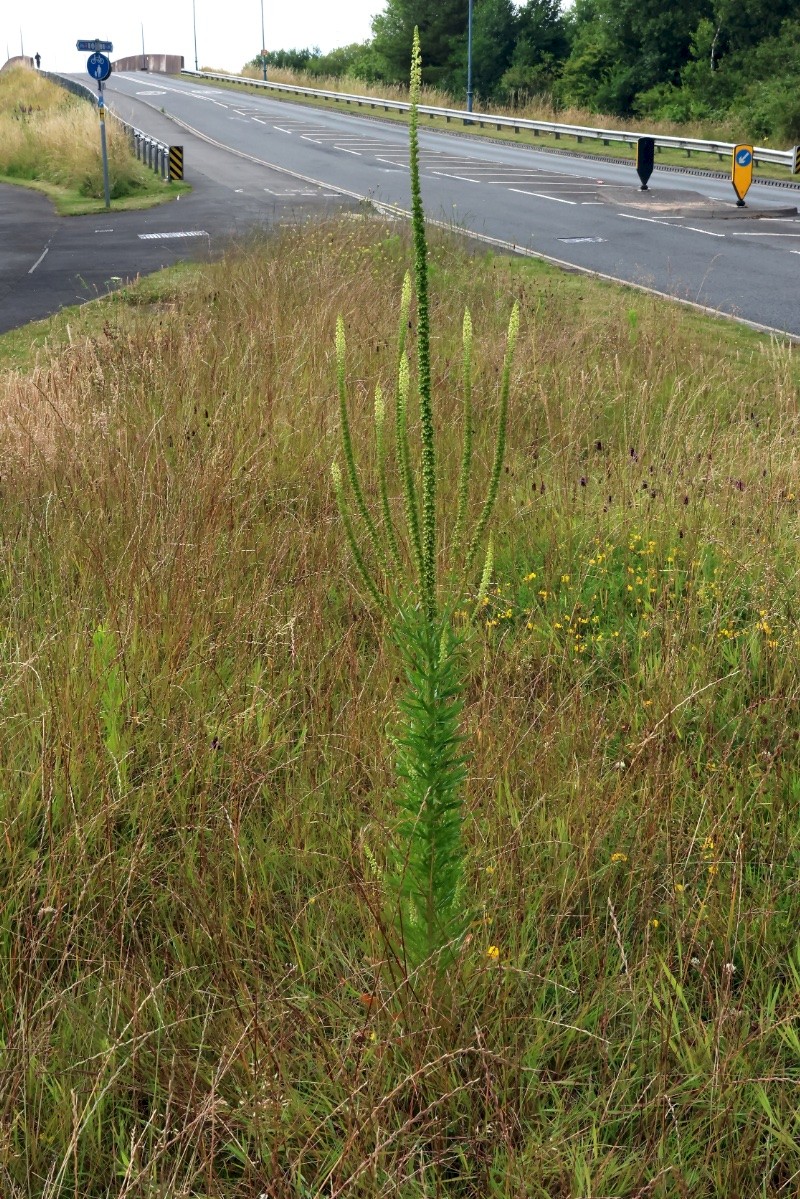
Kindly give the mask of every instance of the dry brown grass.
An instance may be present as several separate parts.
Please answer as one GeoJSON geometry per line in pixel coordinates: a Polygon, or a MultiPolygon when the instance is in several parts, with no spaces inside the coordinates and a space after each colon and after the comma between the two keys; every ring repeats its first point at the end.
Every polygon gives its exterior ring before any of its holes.
{"type": "Polygon", "coordinates": [[[144,1199],[185,1197],[547,1199],[786,1196],[800,1166],[796,1137],[797,885],[800,691],[797,460],[800,396],[796,353],[658,301],[530,264],[473,256],[440,237],[432,245],[434,380],[444,496],[456,478],[461,313],[468,302],[476,330],[477,463],[486,472],[505,325],[513,298],[523,310],[492,595],[469,653],[468,905],[475,922],[444,1006],[422,986],[393,990],[382,967],[381,871],[394,817],[389,726],[400,675],[384,631],[356,590],[328,478],[338,445],[333,349],[336,314],[347,321],[354,443],[369,463],[374,384],[392,393],[396,303],[409,249],[398,227],[367,219],[284,232],[240,251],[142,306],[124,292],[70,345],[42,356],[34,376],[1,374],[0,405],[35,450],[12,457],[3,473],[0,518],[0,886],[0,1192],[11,1199],[144,1199]]]}

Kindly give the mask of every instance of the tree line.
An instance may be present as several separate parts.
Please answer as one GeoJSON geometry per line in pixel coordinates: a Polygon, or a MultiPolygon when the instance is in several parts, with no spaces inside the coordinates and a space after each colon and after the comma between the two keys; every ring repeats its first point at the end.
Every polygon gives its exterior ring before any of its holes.
{"type": "MultiPolygon", "coordinates": [[[[734,121],[743,133],[758,141],[800,142],[800,5],[797,0],[576,0],[570,9],[562,9],[559,0],[473,0],[473,86],[477,103],[519,106],[536,97],[544,97],[557,108],[579,107],[603,114],[680,122],[734,121]]],[[[406,84],[414,26],[419,26],[424,56],[423,83],[460,95],[466,89],[468,0],[387,0],[384,11],[373,19],[371,39],[321,54],[317,48],[281,50],[268,54],[268,64],[318,75],[349,76],[369,82],[406,84]]]]}

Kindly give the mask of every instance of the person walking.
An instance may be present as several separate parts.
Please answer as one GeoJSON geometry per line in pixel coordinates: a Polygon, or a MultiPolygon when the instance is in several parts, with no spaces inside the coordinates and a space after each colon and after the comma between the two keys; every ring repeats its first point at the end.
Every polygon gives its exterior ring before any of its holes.
{"type": "Polygon", "coordinates": [[[34,57],[37,70],[40,69],[41,57],[39,53],[37,52],[34,57]]]}

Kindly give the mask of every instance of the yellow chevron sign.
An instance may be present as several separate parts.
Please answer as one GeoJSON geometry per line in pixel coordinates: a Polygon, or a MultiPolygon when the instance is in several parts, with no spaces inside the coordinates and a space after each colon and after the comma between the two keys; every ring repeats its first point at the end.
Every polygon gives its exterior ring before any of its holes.
{"type": "Polygon", "coordinates": [[[734,147],[732,155],[732,163],[731,180],[738,199],[738,206],[744,206],[744,198],[752,183],[753,167],[753,146],[741,144],[734,147]]]}

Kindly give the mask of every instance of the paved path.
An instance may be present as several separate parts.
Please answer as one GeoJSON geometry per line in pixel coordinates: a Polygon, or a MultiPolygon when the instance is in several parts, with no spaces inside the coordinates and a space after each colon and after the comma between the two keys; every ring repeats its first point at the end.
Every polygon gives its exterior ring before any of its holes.
{"type": "MultiPolygon", "coordinates": [[[[187,258],[202,259],[218,251],[230,240],[279,223],[300,221],[313,214],[356,207],[355,203],[319,188],[286,184],[285,176],[255,164],[233,158],[229,153],[180,133],[191,165],[187,175],[193,191],[165,205],[139,212],[113,212],[92,216],[58,217],[47,197],[25,188],[0,184],[0,333],[54,313],[63,306],[81,303],[106,293],[137,277],[187,258]]],[[[176,142],[176,126],[160,113],[130,104],[128,114],[155,136],[176,142]]]]}

